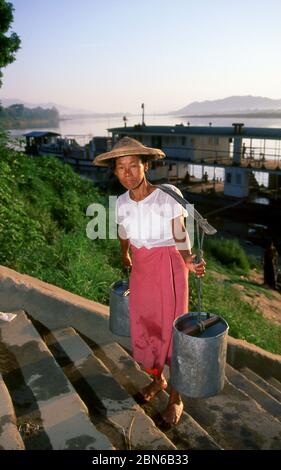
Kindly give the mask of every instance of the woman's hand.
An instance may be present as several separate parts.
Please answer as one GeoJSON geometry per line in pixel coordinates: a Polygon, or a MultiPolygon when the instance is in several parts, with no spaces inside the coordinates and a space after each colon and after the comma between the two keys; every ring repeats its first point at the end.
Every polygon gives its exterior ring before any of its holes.
{"type": "Polygon", "coordinates": [[[193,262],[196,257],[196,255],[190,255],[186,260],[186,265],[189,270],[190,271],[196,274],[197,277],[203,277],[205,273],[205,267],[206,263],[204,259],[203,259],[198,263],[193,263],[193,262]]]}
{"type": "Polygon", "coordinates": [[[132,266],[132,261],[130,256],[129,253],[122,255],[122,262],[123,266],[131,268],[132,266]]]}

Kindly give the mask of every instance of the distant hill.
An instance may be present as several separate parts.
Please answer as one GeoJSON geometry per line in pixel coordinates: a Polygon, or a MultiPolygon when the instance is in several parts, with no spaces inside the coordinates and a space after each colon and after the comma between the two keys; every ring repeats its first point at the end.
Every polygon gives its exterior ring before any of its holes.
{"type": "Polygon", "coordinates": [[[223,99],[202,101],[203,102],[193,102],[186,106],[176,111],[171,112],[169,114],[185,116],[192,115],[201,115],[213,113],[216,114],[227,114],[240,112],[242,113],[262,111],[268,111],[281,110],[281,99],[270,99],[270,98],[247,95],[245,96],[231,96],[223,99]]]}

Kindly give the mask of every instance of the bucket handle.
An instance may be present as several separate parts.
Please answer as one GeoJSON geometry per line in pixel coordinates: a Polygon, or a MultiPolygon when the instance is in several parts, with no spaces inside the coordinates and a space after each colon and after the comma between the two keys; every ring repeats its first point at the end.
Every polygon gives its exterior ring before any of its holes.
{"type": "MultiPolygon", "coordinates": [[[[124,268],[126,273],[126,279],[127,277],[126,282],[127,280],[129,284],[129,280],[130,272],[131,268],[128,266],[124,268]]],[[[128,296],[130,293],[130,289],[128,288],[123,294],[123,296],[128,296]]]]}
{"type": "Polygon", "coordinates": [[[131,267],[127,266],[125,269],[126,269],[127,280],[129,280],[130,273],[131,271],[131,267]]]}

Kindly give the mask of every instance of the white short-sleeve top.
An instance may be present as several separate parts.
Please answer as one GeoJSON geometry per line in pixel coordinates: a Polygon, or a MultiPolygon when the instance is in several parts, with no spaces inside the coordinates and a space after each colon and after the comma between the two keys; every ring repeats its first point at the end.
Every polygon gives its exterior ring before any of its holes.
{"type": "MultiPolygon", "coordinates": [[[[127,191],[118,197],[116,202],[115,219],[116,223],[121,225],[125,228],[127,237],[130,241],[130,243],[138,248],[145,247],[149,249],[154,247],[169,246],[177,245],[173,236],[171,220],[182,215],[187,218],[187,210],[171,196],[157,187],[154,191],[141,201],[136,201],[132,200],[127,191]]],[[[166,183],[165,186],[169,187],[182,196],[181,191],[176,187],[166,183]]]]}

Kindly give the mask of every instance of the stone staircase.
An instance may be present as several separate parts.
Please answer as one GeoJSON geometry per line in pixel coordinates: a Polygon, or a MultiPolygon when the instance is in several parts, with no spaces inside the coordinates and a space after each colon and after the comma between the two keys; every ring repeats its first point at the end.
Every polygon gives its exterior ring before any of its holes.
{"type": "Polygon", "coordinates": [[[16,310],[17,317],[9,323],[0,321],[0,449],[52,449],[141,450],[240,449],[281,449],[281,384],[276,377],[263,378],[246,366],[238,370],[227,364],[225,388],[218,396],[204,399],[184,398],[185,410],[178,426],[171,428],[164,424],[160,416],[168,401],[168,394],[163,390],[150,403],[142,403],[138,390],[150,382],[150,378],[135,362],[127,351],[117,342],[100,343],[98,336],[90,339],[69,326],[50,330],[22,310],[16,310]]]}

